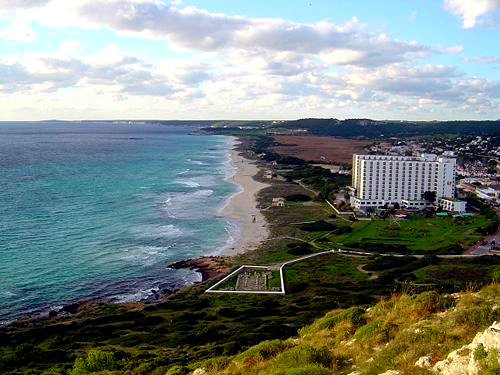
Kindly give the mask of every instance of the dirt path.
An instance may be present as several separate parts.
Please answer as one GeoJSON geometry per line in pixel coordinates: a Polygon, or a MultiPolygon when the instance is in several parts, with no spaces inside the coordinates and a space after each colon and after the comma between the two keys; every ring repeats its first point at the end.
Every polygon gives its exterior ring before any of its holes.
{"type": "Polygon", "coordinates": [[[370,271],[366,271],[363,267],[367,265],[365,264],[361,264],[356,267],[356,269],[359,271],[365,273],[368,277],[369,275],[369,280],[373,280],[378,279],[379,275],[375,272],[370,271]]]}

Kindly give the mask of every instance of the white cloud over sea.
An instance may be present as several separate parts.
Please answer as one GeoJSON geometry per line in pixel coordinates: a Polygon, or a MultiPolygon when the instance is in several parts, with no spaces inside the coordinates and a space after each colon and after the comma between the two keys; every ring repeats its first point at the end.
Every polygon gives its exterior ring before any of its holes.
{"type": "MultiPolygon", "coordinates": [[[[463,45],[435,45],[392,37],[388,33],[372,30],[355,16],[340,24],[326,19],[311,23],[291,21],[279,18],[260,18],[231,15],[155,0],[76,0],[71,2],[59,0],[19,0],[0,3],[0,17],[11,23],[0,29],[0,38],[27,44],[40,38],[33,24],[60,34],[71,27],[95,33],[104,30],[126,38],[164,42],[165,55],[153,58],[147,54],[130,53],[116,41],[92,52],[84,40],[70,36],[49,51],[28,51],[0,56],[0,109],[5,117],[29,118],[68,117],[80,118],[85,113],[92,113],[95,117],[172,118],[287,118],[310,116],[354,117],[358,116],[399,117],[409,114],[414,117],[487,117],[499,112],[500,83],[496,79],[471,75],[449,60],[452,56],[465,54],[463,45]],[[446,55],[443,63],[437,61],[446,55]]],[[[463,19],[463,27],[470,28],[486,15],[500,8],[500,0],[444,0],[444,8],[463,19]]],[[[464,58],[471,62],[480,61],[481,57],[472,56],[464,58]]]]}

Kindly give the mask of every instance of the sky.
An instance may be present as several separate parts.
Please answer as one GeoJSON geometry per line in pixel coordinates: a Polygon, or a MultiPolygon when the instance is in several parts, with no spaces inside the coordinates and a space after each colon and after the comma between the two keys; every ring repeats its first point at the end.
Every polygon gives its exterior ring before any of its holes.
{"type": "Polygon", "coordinates": [[[419,120],[500,119],[500,0],[266,0],[0,0],[0,120],[94,119],[292,119],[309,117],[419,120]]]}

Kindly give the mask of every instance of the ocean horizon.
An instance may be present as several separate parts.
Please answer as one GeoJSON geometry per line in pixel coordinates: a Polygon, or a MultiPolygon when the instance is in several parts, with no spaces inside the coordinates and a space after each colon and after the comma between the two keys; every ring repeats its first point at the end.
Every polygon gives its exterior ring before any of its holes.
{"type": "Polygon", "coordinates": [[[151,123],[101,122],[71,122],[50,121],[46,122],[0,122],[0,292],[0,322],[6,322],[21,316],[43,314],[74,302],[95,299],[124,303],[153,298],[164,291],[178,288],[201,280],[200,274],[192,270],[166,268],[168,264],[185,259],[218,254],[229,248],[238,234],[238,225],[220,215],[220,210],[239,188],[228,180],[234,171],[229,158],[231,137],[191,135],[192,127],[167,125],[151,123]]]}

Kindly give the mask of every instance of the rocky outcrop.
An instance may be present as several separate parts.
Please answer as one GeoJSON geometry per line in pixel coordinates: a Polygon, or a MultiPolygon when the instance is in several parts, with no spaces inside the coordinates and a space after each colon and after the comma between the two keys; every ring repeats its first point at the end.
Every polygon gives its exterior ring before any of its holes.
{"type": "Polygon", "coordinates": [[[208,256],[195,259],[184,260],[168,265],[168,268],[179,269],[189,269],[194,270],[201,273],[202,277],[202,282],[226,273],[231,269],[231,263],[227,261],[231,258],[224,256],[208,256]]]}
{"type": "Polygon", "coordinates": [[[424,356],[422,357],[421,357],[416,361],[415,366],[423,368],[428,368],[432,366],[432,357],[430,356],[424,356]]]}
{"type": "Polygon", "coordinates": [[[433,370],[436,373],[442,375],[477,375],[480,369],[480,359],[477,353],[491,353],[491,351],[496,351],[498,357],[500,354],[500,323],[495,322],[495,323],[485,330],[485,331],[478,333],[471,343],[460,348],[450,353],[446,359],[438,362],[434,365],[433,370]]]}

